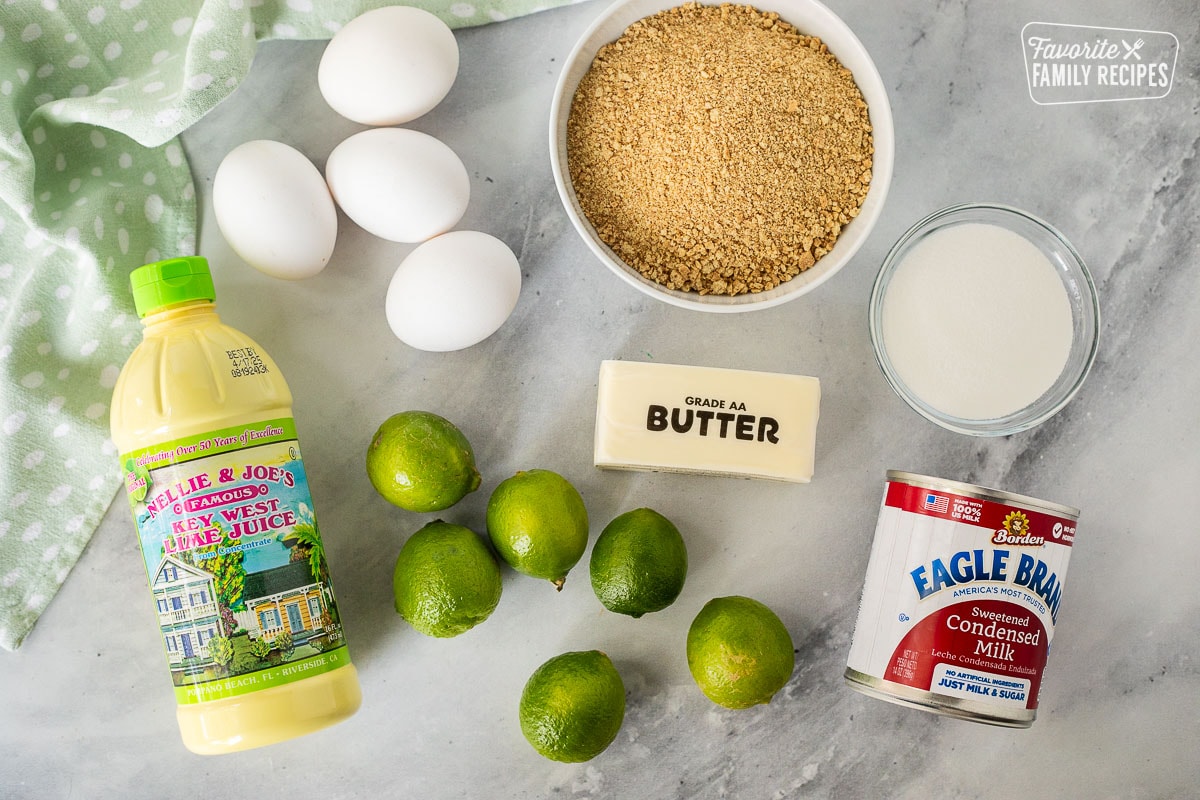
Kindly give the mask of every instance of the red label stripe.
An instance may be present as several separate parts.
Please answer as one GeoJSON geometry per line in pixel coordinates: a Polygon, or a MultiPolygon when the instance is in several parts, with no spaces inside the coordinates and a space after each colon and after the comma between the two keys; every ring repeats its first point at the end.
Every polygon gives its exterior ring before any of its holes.
{"type": "Polygon", "coordinates": [[[1076,521],[1023,507],[983,499],[967,497],[945,491],[920,487],[898,482],[888,482],[885,505],[904,511],[964,523],[994,531],[1000,531],[1010,538],[1009,544],[1020,545],[1022,539],[1028,539],[1031,546],[1040,537],[1047,544],[1073,545],[1076,528],[1076,521]]]}

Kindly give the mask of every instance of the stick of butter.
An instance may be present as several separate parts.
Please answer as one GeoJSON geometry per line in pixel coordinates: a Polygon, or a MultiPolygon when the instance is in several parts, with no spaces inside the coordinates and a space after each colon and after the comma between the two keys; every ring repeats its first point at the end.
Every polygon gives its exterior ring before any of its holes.
{"type": "Polygon", "coordinates": [[[605,360],[600,366],[593,463],[601,468],[665,471],[752,477],[807,483],[812,479],[820,395],[819,380],[812,377],[717,368],[605,360]]]}

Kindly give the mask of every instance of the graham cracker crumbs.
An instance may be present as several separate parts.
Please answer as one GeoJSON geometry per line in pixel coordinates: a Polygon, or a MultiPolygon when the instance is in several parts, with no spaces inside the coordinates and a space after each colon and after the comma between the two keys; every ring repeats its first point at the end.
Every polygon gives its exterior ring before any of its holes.
{"type": "Polygon", "coordinates": [[[604,242],[641,274],[669,288],[706,294],[734,295],[769,290],[805,270],[831,250],[843,227],[858,214],[871,182],[873,144],[867,106],[851,75],[817,38],[803,35],[775,14],[740,5],[705,6],[691,2],[634,22],[619,39],[601,48],[574,95],[567,126],[568,168],[581,208],[604,242]]]}

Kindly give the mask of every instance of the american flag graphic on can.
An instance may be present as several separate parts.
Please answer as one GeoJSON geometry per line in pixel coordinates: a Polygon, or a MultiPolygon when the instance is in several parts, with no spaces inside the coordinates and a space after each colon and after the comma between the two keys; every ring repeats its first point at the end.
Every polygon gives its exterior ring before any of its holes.
{"type": "Polygon", "coordinates": [[[931,511],[937,513],[946,513],[949,509],[949,498],[945,496],[934,493],[927,493],[923,504],[926,511],[931,511]]]}

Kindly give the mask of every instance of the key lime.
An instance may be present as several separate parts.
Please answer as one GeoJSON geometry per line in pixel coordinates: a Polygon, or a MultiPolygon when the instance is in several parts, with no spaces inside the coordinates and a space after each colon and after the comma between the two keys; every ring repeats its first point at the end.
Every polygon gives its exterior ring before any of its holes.
{"type": "Polygon", "coordinates": [[[489,499],[486,512],[487,529],[494,548],[501,558],[518,572],[552,581],[560,591],[570,569],[580,560],[586,548],[588,535],[587,512],[579,492],[561,475],[547,470],[536,469],[518,472],[498,485],[489,499]]]}
{"type": "Polygon", "coordinates": [[[768,702],[788,681],[793,670],[795,657],[792,640],[781,620],[764,604],[746,597],[731,596],[712,599],[703,607],[690,626],[686,642],[687,662],[693,678],[706,696],[721,706],[738,709],[768,702]]]}
{"type": "Polygon", "coordinates": [[[589,568],[592,587],[598,599],[609,610],[636,618],[665,608],[673,603],[682,590],[687,572],[687,550],[683,539],[677,528],[664,516],[649,508],[641,508],[619,515],[607,525],[596,540],[590,559],[589,568]]]}
{"type": "Polygon", "coordinates": [[[406,510],[418,512],[438,511],[448,508],[479,487],[481,480],[470,444],[460,430],[447,420],[433,413],[422,411],[406,411],[390,417],[379,427],[368,448],[366,460],[367,473],[376,490],[388,501],[406,510]]]}
{"type": "Polygon", "coordinates": [[[620,676],[608,656],[597,650],[580,652],[568,652],[550,659],[537,669],[529,679],[520,697],[519,718],[522,733],[537,752],[549,759],[562,762],[580,762],[592,759],[608,747],[619,732],[625,712],[625,690],[620,676]]]}
{"type": "Polygon", "coordinates": [[[468,528],[439,521],[429,523],[411,536],[402,547],[394,569],[393,584],[395,607],[398,613],[418,631],[431,637],[448,638],[461,634],[488,618],[499,602],[502,586],[499,566],[484,540],[468,528]]]}

